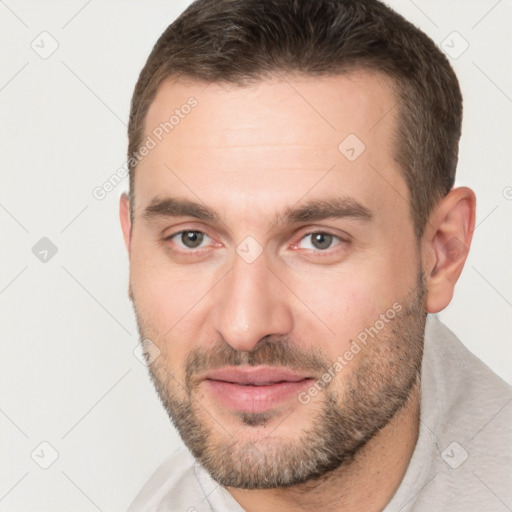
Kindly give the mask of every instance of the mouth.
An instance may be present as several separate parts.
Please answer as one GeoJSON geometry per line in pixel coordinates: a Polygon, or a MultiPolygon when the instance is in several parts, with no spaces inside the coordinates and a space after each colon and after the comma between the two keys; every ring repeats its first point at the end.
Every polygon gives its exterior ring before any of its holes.
{"type": "Polygon", "coordinates": [[[264,366],[257,367],[232,367],[215,370],[207,373],[203,378],[202,382],[215,401],[233,411],[251,413],[249,412],[260,413],[269,410],[281,405],[297,400],[298,393],[304,388],[310,385],[314,378],[309,375],[300,373],[284,368],[264,366]]]}

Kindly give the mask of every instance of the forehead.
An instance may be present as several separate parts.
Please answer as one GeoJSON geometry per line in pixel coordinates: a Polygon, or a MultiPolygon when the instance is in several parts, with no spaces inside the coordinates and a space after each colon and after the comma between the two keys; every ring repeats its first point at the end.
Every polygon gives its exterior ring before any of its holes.
{"type": "Polygon", "coordinates": [[[302,196],[316,192],[320,194],[337,189],[347,195],[359,194],[360,199],[383,199],[387,194],[407,196],[407,190],[394,158],[397,106],[391,80],[378,72],[354,71],[348,74],[325,77],[306,77],[288,76],[262,80],[249,86],[210,84],[191,81],[165,81],[160,87],[148,111],[145,124],[145,140],[152,139],[155,144],[137,167],[135,184],[137,209],[142,208],[158,195],[170,194],[179,190],[181,195],[220,192],[219,183],[226,196],[217,194],[214,199],[220,206],[225,198],[239,198],[241,203],[254,201],[255,196],[278,202],[296,201],[302,196]]]}
{"type": "MultiPolygon", "coordinates": [[[[320,77],[283,75],[279,78],[265,79],[248,86],[244,85],[212,83],[208,84],[191,81],[169,80],[161,84],[146,116],[145,131],[149,133],[161,123],[169,120],[169,115],[193,97],[197,100],[198,104],[186,124],[193,129],[207,120],[211,122],[209,131],[195,130],[196,144],[219,145],[229,144],[231,135],[236,132],[237,137],[246,136],[250,145],[274,143],[300,142],[306,135],[308,143],[332,144],[336,142],[343,133],[349,130],[358,131],[361,138],[368,138],[369,133],[394,106],[396,102],[391,79],[381,73],[362,70],[358,70],[346,74],[320,77]],[[268,131],[269,125],[275,127],[273,132],[268,131]]],[[[172,128],[172,137],[175,144],[185,144],[191,146],[188,132],[172,128]]],[[[391,125],[394,117],[390,116],[385,126],[391,125]]]]}

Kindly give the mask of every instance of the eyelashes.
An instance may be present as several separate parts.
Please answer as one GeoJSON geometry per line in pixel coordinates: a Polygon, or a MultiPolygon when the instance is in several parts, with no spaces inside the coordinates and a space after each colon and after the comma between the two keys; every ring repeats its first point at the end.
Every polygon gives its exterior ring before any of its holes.
{"type": "Polygon", "coordinates": [[[203,242],[205,237],[210,238],[207,234],[201,231],[197,230],[183,230],[176,233],[165,238],[166,241],[171,241],[176,238],[179,240],[182,245],[182,248],[187,249],[196,249],[198,248],[197,244],[203,242]]]}
{"type": "MultiPolygon", "coordinates": [[[[320,253],[332,254],[334,248],[339,246],[349,244],[348,240],[327,231],[317,230],[304,233],[296,242],[292,243],[290,247],[295,250],[304,250],[313,253],[320,253]]],[[[162,239],[170,245],[172,250],[185,255],[192,255],[205,252],[209,245],[207,240],[214,241],[211,237],[203,231],[194,229],[189,229],[176,232],[162,239]],[[178,246],[176,248],[171,246],[178,246]]],[[[218,248],[223,244],[216,243],[218,248]]]]}
{"type": "Polygon", "coordinates": [[[306,234],[300,239],[299,243],[303,241],[309,237],[311,237],[311,246],[307,249],[317,250],[323,252],[331,248],[331,246],[334,241],[343,242],[344,240],[340,237],[327,232],[318,231],[306,234]],[[327,247],[324,247],[326,244],[327,241],[327,247]],[[316,243],[320,246],[315,246],[316,243]]]}

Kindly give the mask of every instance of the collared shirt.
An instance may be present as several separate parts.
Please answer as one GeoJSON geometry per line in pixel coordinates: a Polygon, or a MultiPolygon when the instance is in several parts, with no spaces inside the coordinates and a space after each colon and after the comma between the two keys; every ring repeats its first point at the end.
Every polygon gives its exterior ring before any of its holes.
{"type": "MultiPolygon", "coordinates": [[[[433,315],[427,315],[421,382],[420,427],[417,443],[402,482],[383,512],[504,512],[512,510],[512,388],[496,375],[481,361],[466,349],[453,333],[433,315]]],[[[162,512],[167,511],[198,512],[244,512],[242,508],[225,488],[216,483],[184,446],[170,456],[156,471],[136,497],[128,512],[162,512]]]]}

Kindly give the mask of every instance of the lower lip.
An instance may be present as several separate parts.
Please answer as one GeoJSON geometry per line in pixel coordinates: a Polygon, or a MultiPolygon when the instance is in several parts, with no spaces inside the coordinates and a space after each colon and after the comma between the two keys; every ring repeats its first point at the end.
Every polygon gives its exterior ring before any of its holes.
{"type": "Polygon", "coordinates": [[[242,412],[263,412],[280,405],[284,402],[293,399],[297,400],[297,395],[305,388],[311,384],[312,379],[306,379],[295,382],[288,381],[262,386],[242,385],[235,383],[207,379],[203,382],[213,394],[217,400],[230,409],[242,412]]]}

